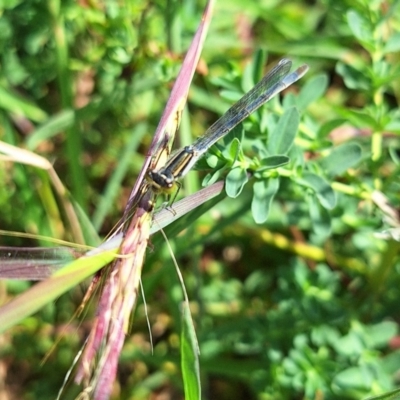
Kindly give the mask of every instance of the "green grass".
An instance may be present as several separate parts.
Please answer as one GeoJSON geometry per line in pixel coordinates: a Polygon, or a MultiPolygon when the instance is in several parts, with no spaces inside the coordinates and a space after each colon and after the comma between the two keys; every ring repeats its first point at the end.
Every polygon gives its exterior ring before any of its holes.
{"type": "MultiPolygon", "coordinates": [[[[217,3],[200,64],[189,97],[189,113],[184,115],[177,147],[200,135],[228,106],[262,76],[266,66],[287,55],[297,64],[308,63],[311,71],[280,101],[273,101],[247,123],[241,146],[241,169],[222,170],[232,194],[242,189],[237,198],[227,198],[178,235],[179,225],[166,230],[187,286],[200,347],[200,368],[203,399],[361,399],[386,393],[399,386],[400,355],[397,342],[399,290],[399,155],[400,9],[398,1],[357,1],[277,2],[237,0],[217,3]],[[277,160],[265,159],[261,169],[243,186],[243,168],[256,169],[264,151],[278,155],[276,141],[281,126],[293,125],[292,103],[300,113],[296,138],[287,153],[290,163],[277,169],[268,169],[277,160]],[[378,199],[377,191],[385,194],[387,202],[378,199]]],[[[0,140],[30,150],[48,159],[81,209],[81,226],[86,243],[95,244],[92,226],[103,238],[120,218],[183,57],[200,20],[204,4],[192,1],[150,2],[140,1],[95,3],[14,1],[0,6],[0,140]]],[[[153,236],[142,277],[154,343],[152,353],[143,304],[138,305],[122,354],[114,399],[143,399],[160,394],[183,399],[183,377],[191,374],[180,369],[180,344],[182,294],[167,247],[159,234],[153,236]]],[[[18,399],[53,399],[86,336],[94,316],[95,302],[88,307],[82,320],[71,319],[83,296],[84,285],[69,292],[2,336],[0,355],[6,372],[4,394],[18,399]],[[41,360],[57,342],[55,349],[42,365],[41,360]]],[[[0,228],[78,241],[49,182],[48,175],[38,168],[0,160],[0,228]]],[[[208,166],[205,159],[184,179],[181,196],[199,189],[208,166]]],[[[27,282],[1,281],[2,301],[27,290],[27,282]]],[[[44,242],[3,236],[0,245],[39,246],[44,242]]],[[[229,164],[237,144],[235,140],[227,153],[213,152],[229,164]]],[[[64,398],[74,398],[78,392],[69,384],[64,398]]]]}

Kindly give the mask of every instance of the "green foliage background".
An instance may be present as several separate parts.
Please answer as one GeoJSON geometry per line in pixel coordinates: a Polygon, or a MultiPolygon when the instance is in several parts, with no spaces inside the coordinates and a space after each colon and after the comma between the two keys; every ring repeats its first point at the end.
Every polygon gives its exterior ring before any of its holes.
{"type": "MultiPolygon", "coordinates": [[[[281,103],[274,101],[248,122],[239,160],[243,168],[253,167],[258,147],[273,155],[275,143],[266,141],[292,104],[300,113],[297,137],[288,151],[289,165],[271,171],[266,161],[237,197],[226,199],[177,236],[169,238],[185,278],[200,344],[203,398],[216,399],[359,399],[388,392],[399,386],[400,355],[397,336],[399,316],[399,179],[400,9],[398,1],[313,1],[218,1],[189,99],[189,110],[184,115],[178,145],[190,143],[261,76],[264,66],[288,54],[297,65],[305,61],[311,69],[281,103]]],[[[200,20],[204,3],[196,1],[85,1],[15,1],[0,2],[0,140],[35,152],[49,159],[88,219],[82,223],[88,233],[90,223],[104,237],[120,217],[183,57],[200,20]]],[[[152,354],[143,304],[138,307],[123,351],[114,398],[144,399],[159,395],[183,399],[179,347],[181,289],[166,245],[155,235],[145,266],[143,280],[154,345],[152,354]]],[[[89,307],[82,321],[70,320],[82,297],[84,287],[79,287],[2,337],[0,391],[12,398],[53,399],[88,332],[94,307],[89,307]],[[41,361],[60,337],[64,335],[43,365],[41,361]]],[[[74,240],[42,170],[0,160],[0,228],[74,240]]],[[[1,283],[1,295],[4,300],[25,290],[29,283],[10,281],[1,283]]],[[[203,173],[195,170],[185,178],[181,195],[199,190],[203,173]]],[[[44,243],[2,236],[1,245],[40,245],[44,243]]],[[[231,191],[236,192],[241,174],[231,173],[231,191]]],[[[72,398],[77,392],[70,385],[64,398],[72,398]]],[[[235,148],[224,157],[229,162],[235,148]]]]}

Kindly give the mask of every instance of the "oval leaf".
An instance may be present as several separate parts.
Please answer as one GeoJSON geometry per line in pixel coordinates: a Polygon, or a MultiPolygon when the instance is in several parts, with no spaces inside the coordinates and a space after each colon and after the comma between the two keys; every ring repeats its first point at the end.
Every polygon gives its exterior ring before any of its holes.
{"type": "Polygon", "coordinates": [[[328,209],[334,208],[336,204],[336,195],[330,185],[326,180],[319,176],[315,174],[309,172],[305,172],[302,178],[299,183],[310,188],[315,191],[316,195],[318,198],[322,206],[328,209]]]}
{"type": "Polygon", "coordinates": [[[331,231],[331,219],[329,214],[325,208],[321,207],[321,204],[319,203],[314,195],[310,195],[308,199],[309,210],[310,216],[312,223],[313,231],[316,236],[315,240],[316,240],[321,244],[323,244],[329,235],[331,231]]]}
{"type": "Polygon", "coordinates": [[[231,170],[228,174],[226,180],[226,192],[229,197],[234,198],[238,196],[241,192],[248,179],[247,171],[240,167],[236,167],[231,170]]]}
{"type": "Polygon", "coordinates": [[[237,138],[233,138],[235,139],[230,143],[228,152],[229,156],[229,158],[233,164],[236,161],[239,155],[241,149],[241,145],[239,140],[237,138]]]}
{"type": "Polygon", "coordinates": [[[279,178],[271,178],[267,180],[262,180],[255,182],[253,190],[254,192],[251,208],[253,217],[256,223],[263,223],[267,220],[269,213],[271,204],[273,199],[279,188],[279,178]]]}
{"type": "Polygon", "coordinates": [[[352,367],[338,373],[335,377],[333,381],[333,387],[336,393],[340,393],[342,395],[351,396],[354,398],[361,398],[365,396],[365,392],[369,390],[373,382],[373,377],[372,373],[362,366],[363,367],[352,367]]]}
{"type": "Polygon", "coordinates": [[[308,81],[306,83],[301,90],[298,96],[297,105],[300,110],[306,109],[308,105],[312,103],[318,99],[324,94],[327,89],[328,83],[328,79],[326,74],[320,74],[315,76],[308,81]]]}
{"type": "Polygon", "coordinates": [[[339,61],[336,66],[336,70],[338,74],[342,76],[344,80],[346,85],[349,89],[360,90],[370,90],[371,86],[371,82],[365,74],[364,72],[360,71],[353,66],[347,65],[339,61]]]}
{"type": "Polygon", "coordinates": [[[334,176],[340,175],[344,172],[351,167],[355,165],[361,160],[362,154],[362,149],[358,144],[354,143],[346,143],[333,149],[327,157],[321,161],[321,165],[329,175],[334,176]]]}
{"type": "Polygon", "coordinates": [[[374,42],[372,30],[372,27],[369,21],[364,16],[360,14],[356,11],[351,9],[347,12],[347,16],[348,24],[355,37],[361,41],[365,44],[375,43],[374,42]]]}
{"type": "Polygon", "coordinates": [[[282,115],[277,125],[273,131],[272,131],[268,141],[267,148],[270,154],[286,154],[290,149],[294,141],[295,136],[297,132],[298,127],[300,118],[297,110],[295,107],[291,107],[282,115]]]}
{"type": "Polygon", "coordinates": [[[398,33],[395,33],[389,38],[384,47],[384,52],[387,53],[392,52],[396,52],[400,51],[400,32],[396,32],[398,33]]]}

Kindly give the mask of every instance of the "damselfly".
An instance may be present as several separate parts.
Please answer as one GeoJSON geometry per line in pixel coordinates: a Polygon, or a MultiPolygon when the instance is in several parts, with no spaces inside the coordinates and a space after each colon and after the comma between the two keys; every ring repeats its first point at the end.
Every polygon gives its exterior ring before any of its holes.
{"type": "Polygon", "coordinates": [[[200,137],[191,145],[185,147],[179,150],[169,158],[164,166],[157,170],[149,170],[147,179],[150,185],[155,192],[163,192],[169,194],[173,192],[178,184],[177,179],[182,178],[207,151],[210,147],[227,134],[236,126],[261,106],[283,90],[301,78],[308,70],[308,66],[304,64],[294,71],[290,73],[292,62],[288,59],[282,59],[271,71],[266,74],[262,80],[247,93],[237,102],[200,137]]]}

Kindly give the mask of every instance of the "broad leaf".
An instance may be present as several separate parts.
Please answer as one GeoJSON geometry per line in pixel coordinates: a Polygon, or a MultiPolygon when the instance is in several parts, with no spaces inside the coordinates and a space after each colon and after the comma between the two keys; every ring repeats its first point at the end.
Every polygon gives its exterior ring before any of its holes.
{"type": "Polygon", "coordinates": [[[254,192],[252,202],[251,208],[253,217],[256,223],[263,223],[267,220],[269,213],[271,204],[273,199],[279,188],[279,178],[271,178],[267,180],[262,180],[255,182],[253,189],[254,192]]]}
{"type": "Polygon", "coordinates": [[[240,167],[234,167],[228,174],[226,180],[226,192],[228,196],[232,198],[236,198],[241,192],[244,186],[248,180],[248,176],[247,171],[240,167]]]}
{"type": "Polygon", "coordinates": [[[290,149],[293,144],[297,131],[300,119],[299,114],[296,108],[291,107],[282,115],[279,121],[274,130],[270,134],[267,146],[268,151],[271,155],[280,154],[286,154],[290,149]]]}
{"type": "Polygon", "coordinates": [[[358,164],[361,159],[362,155],[362,149],[358,144],[354,143],[346,143],[340,146],[335,147],[327,157],[321,160],[321,166],[325,169],[326,173],[332,176],[336,176],[340,175],[348,169],[358,164]]]}
{"type": "Polygon", "coordinates": [[[309,172],[305,172],[302,177],[302,179],[298,180],[298,183],[308,187],[313,190],[316,194],[322,206],[328,209],[334,208],[336,204],[336,195],[328,182],[324,179],[318,175],[309,172]]]}
{"type": "Polygon", "coordinates": [[[328,84],[328,79],[326,74],[321,74],[315,76],[308,80],[302,88],[298,96],[297,105],[300,110],[304,110],[306,108],[312,103],[317,100],[326,92],[328,84]]]}

